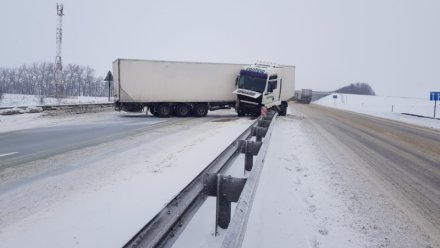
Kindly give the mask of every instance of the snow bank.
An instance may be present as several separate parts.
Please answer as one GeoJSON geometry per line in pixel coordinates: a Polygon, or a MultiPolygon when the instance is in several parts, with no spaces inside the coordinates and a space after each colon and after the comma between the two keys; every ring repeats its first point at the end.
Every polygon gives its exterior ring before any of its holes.
{"type": "Polygon", "coordinates": [[[103,103],[108,103],[108,97],[84,97],[82,96],[68,97],[60,99],[35,95],[10,94],[3,94],[0,100],[0,107],[20,107],[29,106],[52,105],[59,105],[80,104],[103,103]]]}
{"type": "MultiPolygon", "coordinates": [[[[48,115],[43,112],[38,112],[35,107],[30,107],[24,111],[19,109],[20,111],[25,112],[31,113],[33,114],[11,115],[4,115],[0,114],[0,133],[34,128],[41,127],[50,127],[64,125],[67,123],[72,124],[79,124],[85,121],[93,121],[91,120],[101,121],[106,120],[110,118],[114,118],[119,112],[110,112],[88,113],[84,113],[80,115],[64,114],[66,115],[56,115],[54,116],[48,115]]],[[[5,111],[11,111],[9,110],[2,110],[5,111]]]]}
{"type": "MultiPolygon", "coordinates": [[[[434,103],[428,99],[401,97],[379,96],[371,96],[347,94],[343,94],[335,93],[318,100],[312,104],[316,104],[334,108],[356,112],[380,117],[417,125],[438,129],[440,129],[440,120],[430,119],[404,115],[401,113],[406,113],[430,117],[433,117],[434,109],[434,103]],[[336,95],[336,100],[332,97],[336,95]]],[[[440,106],[437,106],[438,111],[436,117],[440,117],[440,106]]]]}
{"type": "Polygon", "coordinates": [[[0,115],[8,115],[23,114],[24,112],[24,111],[18,108],[11,108],[13,109],[8,109],[0,111],[0,115]]]}
{"type": "Polygon", "coordinates": [[[37,107],[36,106],[32,107],[27,107],[27,108],[23,110],[19,108],[15,107],[11,109],[0,110],[0,115],[11,115],[27,113],[38,113],[43,112],[43,109],[41,107],[37,107]]]}

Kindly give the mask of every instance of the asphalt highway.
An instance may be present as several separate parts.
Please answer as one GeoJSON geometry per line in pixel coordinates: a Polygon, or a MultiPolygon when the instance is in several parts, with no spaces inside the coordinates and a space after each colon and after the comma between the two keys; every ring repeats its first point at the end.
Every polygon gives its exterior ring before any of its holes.
{"type": "Polygon", "coordinates": [[[314,105],[306,105],[296,104],[295,108],[299,110],[310,124],[315,126],[345,145],[346,149],[355,154],[363,161],[360,169],[371,175],[380,187],[389,193],[388,195],[396,201],[403,211],[435,238],[440,236],[440,132],[436,130],[350,112],[314,105]]]}
{"type": "Polygon", "coordinates": [[[70,151],[108,142],[113,142],[121,138],[125,138],[131,135],[151,130],[178,122],[185,121],[185,119],[179,118],[160,119],[155,117],[140,115],[115,115],[114,119],[73,124],[68,124],[49,127],[35,128],[9,132],[4,133],[0,133],[0,170],[16,165],[37,160],[70,151]]]}

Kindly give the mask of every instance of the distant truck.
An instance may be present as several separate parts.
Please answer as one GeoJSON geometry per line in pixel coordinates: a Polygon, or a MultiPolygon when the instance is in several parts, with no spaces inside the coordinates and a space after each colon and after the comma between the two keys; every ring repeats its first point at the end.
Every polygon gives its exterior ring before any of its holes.
{"type": "Polygon", "coordinates": [[[312,99],[312,90],[310,89],[303,89],[300,91],[295,91],[295,99],[296,101],[301,103],[310,104],[312,99]]]}
{"type": "Polygon", "coordinates": [[[262,106],[276,109],[280,115],[286,115],[287,105],[287,100],[294,95],[295,66],[288,66],[257,64],[252,65],[236,64],[214,63],[180,62],[125,59],[118,59],[113,62],[114,88],[117,110],[122,110],[130,112],[139,112],[146,108],[154,115],[160,117],[176,116],[180,117],[193,116],[199,117],[206,116],[209,110],[227,109],[234,108],[239,116],[250,115],[258,116],[262,106]]]}

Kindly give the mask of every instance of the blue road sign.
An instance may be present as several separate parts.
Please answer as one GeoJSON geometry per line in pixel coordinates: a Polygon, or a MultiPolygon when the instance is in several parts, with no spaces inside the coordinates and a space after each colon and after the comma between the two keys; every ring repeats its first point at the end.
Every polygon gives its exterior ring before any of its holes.
{"type": "Polygon", "coordinates": [[[440,92],[430,92],[430,101],[440,101],[440,92]]]}

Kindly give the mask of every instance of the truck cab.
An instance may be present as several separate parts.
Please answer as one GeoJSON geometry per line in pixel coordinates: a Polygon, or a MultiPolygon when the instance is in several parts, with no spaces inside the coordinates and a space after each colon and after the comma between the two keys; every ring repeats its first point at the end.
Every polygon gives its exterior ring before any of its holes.
{"type": "Polygon", "coordinates": [[[245,66],[240,72],[236,82],[237,88],[233,93],[237,94],[236,109],[238,115],[242,116],[247,114],[256,116],[260,115],[260,111],[261,107],[272,108],[276,109],[281,115],[285,115],[287,107],[287,101],[282,101],[281,96],[283,75],[283,71],[281,67],[275,65],[259,64],[245,66]]]}

